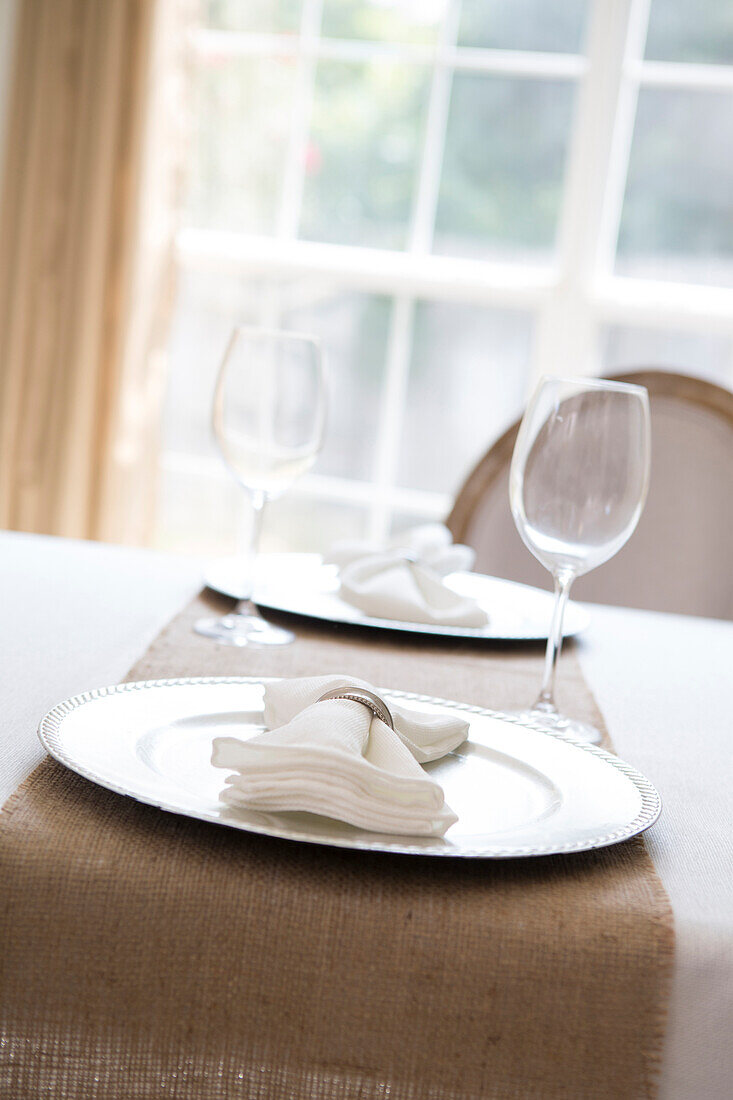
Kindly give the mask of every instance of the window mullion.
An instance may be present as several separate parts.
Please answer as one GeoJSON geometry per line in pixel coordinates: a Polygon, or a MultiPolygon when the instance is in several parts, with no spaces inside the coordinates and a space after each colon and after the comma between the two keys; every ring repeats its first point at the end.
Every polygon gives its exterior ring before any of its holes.
{"type": "Polygon", "coordinates": [[[323,0],[304,0],[299,40],[298,66],[294,89],[290,136],[281,197],[277,235],[284,239],[294,239],[297,235],[303,195],[305,162],[316,76],[316,53],[321,27],[323,0]]]}
{"type": "Polygon", "coordinates": [[[638,83],[642,87],[648,87],[707,92],[733,92],[733,66],[707,63],[653,61],[637,59],[627,62],[626,71],[627,78],[638,83]]]}
{"type": "MultiPolygon", "coordinates": [[[[402,437],[411,356],[416,304],[413,297],[399,296],[394,301],[386,354],[386,374],[381,409],[375,467],[375,500],[370,519],[371,538],[380,541],[387,537],[394,505],[394,487],[398,469],[400,441],[402,437]]],[[[441,29],[438,51],[432,75],[417,193],[409,235],[408,252],[424,254],[431,250],[453,72],[445,63],[446,54],[456,44],[460,6],[457,0],[450,0],[441,29]]]]}
{"type": "Polygon", "coordinates": [[[610,258],[601,245],[616,191],[623,193],[635,102],[629,98],[629,87],[624,78],[624,64],[629,53],[643,49],[649,0],[614,0],[614,4],[594,0],[588,38],[588,68],[578,90],[574,129],[570,147],[558,238],[559,277],[556,289],[538,316],[530,381],[533,386],[541,375],[553,373],[592,373],[598,366],[597,322],[593,306],[593,291],[600,264],[608,264],[610,258]]]}
{"type": "Polygon", "coordinates": [[[623,49],[620,53],[621,65],[617,105],[609,159],[607,178],[597,237],[596,256],[596,271],[601,275],[607,275],[614,267],[615,257],[639,94],[638,65],[644,54],[649,18],[650,0],[630,0],[630,8],[627,33],[623,49]]]}
{"type": "MultiPolygon", "coordinates": [[[[314,498],[331,502],[359,506],[372,506],[376,493],[373,482],[331,475],[309,473],[293,484],[289,492],[293,497],[314,498]]],[[[235,488],[229,473],[219,458],[170,450],[161,452],[160,469],[166,474],[186,480],[197,479],[235,488]]],[[[438,519],[444,517],[450,509],[451,497],[447,493],[393,486],[382,493],[390,509],[438,519]]]]}
{"type": "Polygon", "coordinates": [[[555,273],[546,265],[517,264],[431,255],[412,255],[408,253],[301,240],[284,241],[226,231],[186,228],[177,233],[176,246],[179,263],[191,270],[226,270],[249,276],[268,277],[314,276],[337,280],[344,285],[368,292],[470,302],[500,306],[530,308],[544,302],[557,281],[555,273]]]}
{"type": "MultiPolygon", "coordinates": [[[[314,58],[349,62],[382,61],[404,65],[429,65],[435,63],[435,47],[395,41],[342,39],[310,36],[304,45],[294,35],[279,33],[259,33],[200,28],[192,30],[189,39],[196,57],[295,57],[301,52],[314,58]]],[[[452,69],[466,72],[524,76],[537,79],[551,78],[573,80],[583,75],[586,65],[585,58],[567,54],[460,46],[447,50],[443,60],[452,69]]]]}
{"type": "Polygon", "coordinates": [[[523,51],[512,49],[492,49],[461,46],[448,50],[444,60],[455,70],[469,73],[524,77],[532,79],[555,79],[574,80],[583,75],[586,70],[586,58],[575,55],[534,51],[523,51]]]}
{"type": "Polygon", "coordinates": [[[370,520],[370,537],[380,542],[386,537],[391,519],[391,491],[396,479],[405,408],[414,323],[415,303],[414,298],[400,297],[394,300],[386,353],[386,375],[381,404],[379,422],[376,426],[377,448],[375,463],[375,498],[370,520]]]}
{"type": "Polygon", "coordinates": [[[431,86],[426,118],[425,133],[417,190],[409,237],[409,251],[415,253],[428,253],[432,247],[435,217],[439,191],[452,84],[453,72],[447,59],[450,53],[455,51],[458,33],[460,9],[459,0],[449,0],[447,11],[441,27],[436,60],[431,79],[431,86]]]}

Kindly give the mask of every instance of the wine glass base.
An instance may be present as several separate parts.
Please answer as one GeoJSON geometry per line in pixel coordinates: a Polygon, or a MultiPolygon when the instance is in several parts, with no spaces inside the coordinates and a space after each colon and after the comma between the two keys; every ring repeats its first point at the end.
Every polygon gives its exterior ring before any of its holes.
{"type": "Polygon", "coordinates": [[[590,724],[568,718],[556,712],[548,712],[535,708],[516,713],[516,717],[529,724],[539,724],[551,730],[563,733],[580,740],[595,744],[599,744],[602,740],[602,732],[590,724]]]}
{"type": "Polygon", "coordinates": [[[273,625],[256,615],[233,612],[222,617],[201,619],[196,622],[194,629],[197,633],[213,639],[221,644],[239,647],[267,645],[283,645],[292,643],[296,636],[290,631],[273,625]]]}

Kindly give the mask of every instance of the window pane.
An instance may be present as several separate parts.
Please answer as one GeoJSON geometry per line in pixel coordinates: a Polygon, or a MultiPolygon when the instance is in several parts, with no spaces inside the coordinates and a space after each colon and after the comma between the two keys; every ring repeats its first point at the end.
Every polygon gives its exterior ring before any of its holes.
{"type": "Polygon", "coordinates": [[[517,252],[549,254],[554,245],[574,96],[573,83],[528,79],[512,79],[456,74],[453,85],[436,221],[435,252],[473,256],[516,256],[517,252]]]}
{"type": "Polygon", "coordinates": [[[314,287],[312,280],[304,280],[292,289],[291,296],[295,304],[299,296],[304,302],[288,310],[284,318],[286,327],[312,333],[322,342],[327,377],[329,413],[326,440],[317,465],[318,473],[367,480],[372,478],[378,428],[380,421],[380,406],[391,303],[387,298],[314,287]]]}
{"type": "Polygon", "coordinates": [[[339,291],[310,277],[278,282],[190,272],[182,274],[170,343],[170,374],[165,406],[163,447],[165,451],[211,457],[218,455],[210,433],[209,412],[215,380],[232,327],[237,323],[271,325],[314,334],[322,344],[327,375],[329,415],[326,443],[317,463],[317,472],[370,481],[373,471],[391,303],[387,297],[339,291]]]}
{"type": "Polygon", "coordinates": [[[232,328],[236,323],[260,324],[262,304],[260,290],[241,278],[232,275],[180,272],[178,293],[169,345],[169,371],[163,421],[163,450],[192,455],[213,457],[217,454],[211,434],[209,413],[215,380],[232,328]]]}
{"type": "Polygon", "coordinates": [[[424,302],[417,306],[398,484],[407,487],[454,493],[473,464],[522,410],[526,393],[532,321],[526,314],[494,310],[469,305],[424,302]]]}
{"type": "Polygon", "coordinates": [[[244,493],[223,466],[212,475],[211,471],[167,468],[164,457],[160,478],[156,524],[153,540],[154,548],[166,551],[182,551],[206,555],[224,555],[237,552],[239,530],[245,517],[246,501],[244,493]]]}
{"type": "MultiPolygon", "coordinates": [[[[183,271],[181,275],[169,350],[170,366],[162,429],[163,465],[156,546],[205,553],[234,553],[244,502],[243,496],[226,470],[210,431],[210,409],[216,377],[233,324],[276,324],[317,335],[322,342],[326,364],[330,411],[326,445],[316,464],[314,473],[370,480],[372,473],[391,301],[386,298],[345,292],[301,278],[280,282],[218,274],[183,271]]],[[[264,549],[321,550],[338,536],[365,535],[368,507],[324,501],[298,491],[298,486],[282,500],[269,505],[263,540],[264,549]]]]}
{"type": "Polygon", "coordinates": [[[318,66],[300,231],[301,237],[340,243],[399,248],[404,247],[417,173],[428,75],[422,67],[379,62],[364,64],[323,62],[318,66]]]}
{"type": "Polygon", "coordinates": [[[688,92],[646,88],[640,96],[618,244],[617,270],[621,273],[708,283],[729,284],[733,283],[733,97],[728,93],[688,92]]]}
{"type": "Polygon", "coordinates": [[[259,233],[272,232],[275,228],[281,180],[290,124],[294,65],[288,60],[237,58],[222,58],[206,62],[195,70],[193,85],[192,140],[186,221],[194,225],[259,233]]]}
{"type": "Polygon", "coordinates": [[[435,42],[438,28],[447,7],[447,0],[325,0],[322,21],[322,34],[326,37],[353,39],[393,41],[429,44],[435,42]]]}
{"type": "Polygon", "coordinates": [[[296,31],[299,26],[302,0],[203,0],[202,21],[207,27],[244,32],[281,32],[296,31]]]}
{"type": "Polygon", "coordinates": [[[587,0],[463,0],[459,34],[459,44],[468,46],[535,51],[576,53],[582,50],[587,4],[587,0]]]}
{"type": "Polygon", "coordinates": [[[733,63],[733,5],[727,0],[697,0],[693,3],[688,0],[651,0],[650,13],[645,56],[650,59],[696,62],[733,63]]]}
{"type": "MultiPolygon", "coordinates": [[[[245,494],[222,465],[220,471],[163,468],[159,495],[160,501],[153,543],[156,548],[168,551],[181,551],[216,556],[234,554],[245,545],[250,518],[245,494]]],[[[299,492],[297,486],[282,498],[268,504],[264,519],[261,543],[262,551],[322,552],[339,538],[365,538],[367,533],[368,511],[367,507],[322,500],[299,492]]]]}
{"type": "Polygon", "coordinates": [[[412,511],[396,511],[392,513],[388,533],[389,537],[394,537],[424,524],[439,522],[444,522],[450,510],[450,500],[447,505],[438,512],[412,511]]]}
{"type": "Polygon", "coordinates": [[[349,505],[339,501],[329,501],[298,493],[297,484],[294,490],[267,506],[262,535],[262,550],[269,551],[326,552],[331,545],[340,539],[365,538],[367,534],[368,507],[349,505]]]}
{"type": "Polygon", "coordinates": [[[604,370],[609,373],[650,368],[674,370],[704,378],[730,389],[733,382],[733,341],[726,336],[644,329],[612,325],[604,332],[602,359],[604,370]]]}

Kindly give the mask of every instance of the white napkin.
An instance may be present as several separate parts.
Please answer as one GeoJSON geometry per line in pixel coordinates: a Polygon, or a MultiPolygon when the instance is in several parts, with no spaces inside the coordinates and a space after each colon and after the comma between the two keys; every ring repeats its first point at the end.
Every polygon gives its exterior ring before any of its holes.
{"type": "Polygon", "coordinates": [[[224,736],[213,741],[212,764],[232,771],[219,798],[226,803],[266,812],[306,811],[341,820],[370,831],[409,835],[441,836],[458,819],[445,802],[442,788],[424,772],[419,763],[441,758],[466,739],[469,724],[464,720],[414,712],[390,705],[395,725],[394,731],[360,702],[339,699],[317,702],[320,696],[331,689],[358,686],[374,691],[366,682],[342,676],[329,676],[277,681],[266,686],[264,719],[268,730],[246,741],[224,736]]]}
{"type": "Polygon", "coordinates": [[[475,556],[471,548],[453,542],[449,531],[443,524],[429,524],[407,531],[392,539],[385,548],[365,542],[341,542],[332,547],[325,560],[338,565],[340,572],[340,594],[342,598],[373,617],[448,626],[480,627],[488,623],[488,616],[475,600],[457,594],[444,584],[442,578],[452,572],[470,570],[475,556]],[[417,560],[410,561],[404,556],[406,551],[417,560]]]}

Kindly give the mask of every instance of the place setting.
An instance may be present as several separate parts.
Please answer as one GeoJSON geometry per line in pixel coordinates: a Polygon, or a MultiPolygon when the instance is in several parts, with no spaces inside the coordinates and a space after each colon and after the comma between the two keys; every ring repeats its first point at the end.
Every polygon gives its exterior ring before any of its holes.
{"type": "Polygon", "coordinates": [[[559,712],[554,701],[555,674],[563,639],[588,627],[589,612],[568,599],[573,580],[612,557],[629,538],[641,514],[649,482],[650,436],[648,398],[644,388],[601,380],[544,378],[530,401],[514,448],[507,505],[525,544],[553,576],[555,594],[472,572],[474,551],[453,541],[449,528],[433,521],[400,532],[383,542],[340,540],[319,554],[259,555],[259,539],[266,503],[282,494],[315,463],[327,430],[327,384],[318,341],[299,334],[237,327],[232,334],[214,389],[212,425],[223,459],[249,499],[253,519],[249,555],[212,564],[205,574],[207,586],[237,601],[232,612],[195,620],[192,628],[208,651],[207,668],[219,651],[225,675],[135,681],[83,693],[57,705],[43,718],[38,732],[45,749],[65,766],[104,787],[167,811],[245,831],[316,845],[425,856],[500,859],[570,853],[605,847],[633,837],[655,823],[662,806],[650,780],[598,744],[602,735],[595,727],[559,712]],[[547,641],[544,671],[536,700],[510,710],[415,691],[401,680],[401,660],[396,654],[379,683],[367,678],[355,654],[343,649],[344,668],[324,668],[316,675],[246,675],[268,655],[268,669],[297,668],[310,621],[367,627],[367,646],[377,655],[387,630],[431,636],[444,647],[460,637],[513,643],[547,641]],[[280,612],[278,626],[267,621],[268,608],[280,612]]]}
{"type": "Polygon", "coordinates": [[[214,0],[0,0],[0,548],[4,646],[0,674],[0,1100],[729,1100],[733,1075],[733,846],[730,835],[730,671],[733,660],[733,7],[712,0],[214,0]]]}
{"type": "MultiPolygon", "coordinates": [[[[198,624],[196,629],[227,645],[289,644],[293,633],[270,624],[254,612],[252,605],[330,622],[417,633],[492,640],[537,640],[546,638],[552,603],[548,593],[528,586],[471,572],[475,554],[469,546],[454,545],[449,529],[439,522],[427,523],[396,534],[383,543],[341,539],[322,553],[259,554],[259,540],[266,501],[278,498],[314,464],[323,443],[326,418],[325,379],[317,343],[309,338],[237,329],[232,335],[217,379],[211,429],[226,466],[248,498],[251,514],[249,552],[210,563],[203,577],[208,588],[239,601],[235,610],[222,618],[198,624]]],[[[570,604],[565,613],[564,635],[574,635],[586,627],[590,617],[584,608],[570,604]]]]}

